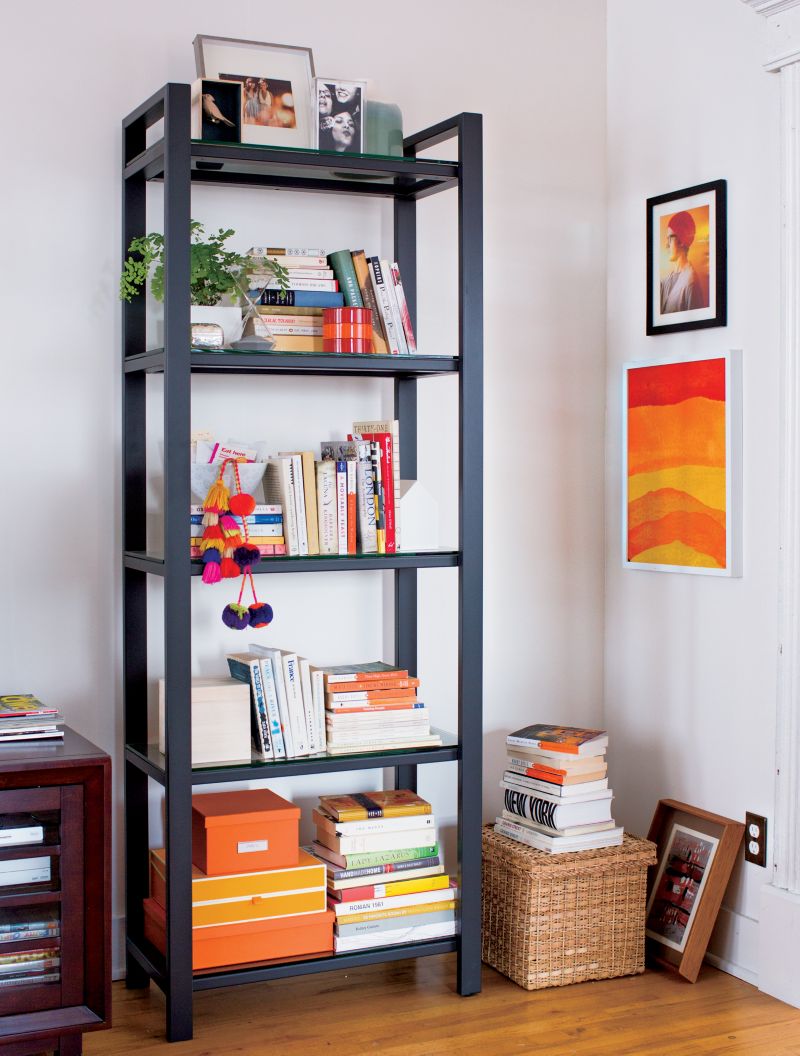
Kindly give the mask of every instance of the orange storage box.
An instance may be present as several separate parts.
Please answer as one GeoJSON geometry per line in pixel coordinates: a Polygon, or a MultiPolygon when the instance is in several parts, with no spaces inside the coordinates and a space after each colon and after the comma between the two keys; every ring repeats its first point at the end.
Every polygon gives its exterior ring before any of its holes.
{"type": "MultiPolygon", "coordinates": [[[[327,882],[325,865],[307,852],[300,850],[298,864],[286,868],[222,876],[208,877],[195,867],[192,871],[192,924],[196,927],[234,924],[243,922],[321,912],[327,908],[327,882]]],[[[166,862],[163,848],[150,851],[151,897],[165,909],[166,903],[166,862]]]]}
{"type": "MultiPolygon", "coordinates": [[[[335,914],[331,909],[324,912],[210,927],[192,927],[192,965],[194,970],[205,969],[266,960],[280,960],[314,954],[333,952],[333,928],[335,914]]],[[[163,953],[166,949],[166,915],[164,909],[153,899],[144,899],[144,937],[163,953]]]]}
{"type": "Polygon", "coordinates": [[[192,800],[192,863],[208,876],[238,874],[251,871],[289,867],[297,864],[299,851],[299,825],[300,809],[268,789],[193,795],[192,800]]]}

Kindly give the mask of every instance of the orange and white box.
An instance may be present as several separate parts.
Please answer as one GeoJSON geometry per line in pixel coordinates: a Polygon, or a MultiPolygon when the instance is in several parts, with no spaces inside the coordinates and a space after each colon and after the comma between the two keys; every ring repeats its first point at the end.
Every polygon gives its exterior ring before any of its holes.
{"type": "Polygon", "coordinates": [[[278,869],[297,865],[299,850],[299,826],[300,808],[267,789],[259,789],[193,795],[192,800],[192,863],[207,876],[229,876],[249,871],[278,869]]]}

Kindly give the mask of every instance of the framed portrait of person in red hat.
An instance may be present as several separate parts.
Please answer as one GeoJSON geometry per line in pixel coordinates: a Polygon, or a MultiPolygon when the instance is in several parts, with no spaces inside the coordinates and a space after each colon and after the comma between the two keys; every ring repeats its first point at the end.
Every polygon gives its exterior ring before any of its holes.
{"type": "Polygon", "coordinates": [[[648,335],[726,325],[726,181],[718,180],[647,199],[647,318],[646,331],[648,335]]]}

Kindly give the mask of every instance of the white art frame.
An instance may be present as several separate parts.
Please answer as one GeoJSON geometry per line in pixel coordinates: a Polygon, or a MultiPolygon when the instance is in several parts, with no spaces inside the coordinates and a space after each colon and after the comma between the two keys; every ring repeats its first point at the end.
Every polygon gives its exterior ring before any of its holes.
{"type": "Polygon", "coordinates": [[[315,140],[314,145],[319,150],[353,154],[363,154],[366,149],[366,124],[367,80],[347,78],[316,77],[315,82],[315,140]],[[346,110],[351,113],[356,130],[351,143],[346,146],[337,145],[335,132],[330,126],[341,112],[346,110]],[[323,104],[321,100],[321,91],[324,87],[331,102],[326,114],[323,111],[323,104]],[[338,89],[345,89],[354,97],[347,101],[337,98],[338,89]]]}
{"type": "Polygon", "coordinates": [[[201,35],[193,40],[198,77],[225,80],[239,80],[244,84],[249,80],[269,82],[260,107],[256,99],[247,100],[243,86],[242,118],[242,143],[310,149],[315,146],[316,102],[314,89],[315,71],[311,48],[201,35]],[[279,89],[281,99],[291,99],[291,106],[279,106],[275,102],[279,93],[269,90],[269,83],[282,85],[288,81],[291,90],[279,89]],[[293,124],[265,123],[277,120],[276,114],[293,118],[293,124]]]}
{"type": "MultiPolygon", "coordinates": [[[[741,351],[733,349],[709,354],[695,353],[625,363],[622,374],[622,429],[621,547],[623,567],[630,569],[739,578],[742,574],[742,380],[741,351]],[[633,421],[629,397],[632,391],[631,372],[653,371],[653,385],[657,385],[659,374],[667,375],[670,368],[691,365],[719,364],[719,372],[724,374],[724,564],[713,565],[704,563],[705,558],[686,560],[641,560],[640,554],[646,552],[663,552],[667,543],[641,550],[645,524],[657,524],[658,492],[687,492],[681,513],[719,518],[719,505],[705,501],[703,477],[711,474],[711,467],[693,466],[690,459],[672,475],[666,466],[658,468],[657,452],[653,452],[653,470],[649,473],[642,449],[634,449],[641,441],[641,424],[633,421]],[[635,504],[643,505],[648,496],[654,511],[645,515],[635,504]],[[698,483],[680,487],[680,470],[684,471],[684,479],[698,483]]],[[[651,401],[656,414],[671,403],[660,404],[657,393],[651,401]]],[[[665,509],[662,516],[676,516],[677,509],[665,509]]],[[[721,498],[723,489],[720,477],[715,489],[721,498]]],[[[718,416],[715,424],[709,417],[709,430],[718,429],[718,416]]],[[[679,537],[671,542],[689,542],[679,537]]],[[[681,401],[675,400],[671,405],[677,407],[681,401]]],[[[714,469],[719,479],[720,469],[714,469]]]]}

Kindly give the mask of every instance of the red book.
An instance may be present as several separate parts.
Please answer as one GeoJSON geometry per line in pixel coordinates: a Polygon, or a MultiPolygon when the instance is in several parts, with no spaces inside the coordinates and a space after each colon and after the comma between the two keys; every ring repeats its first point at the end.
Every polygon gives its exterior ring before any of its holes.
{"type": "Polygon", "coordinates": [[[381,454],[381,475],[384,492],[384,509],[386,524],[385,528],[386,536],[386,553],[396,553],[395,503],[394,486],[394,475],[392,441],[392,435],[388,433],[363,433],[360,438],[378,442],[381,454]]]}

